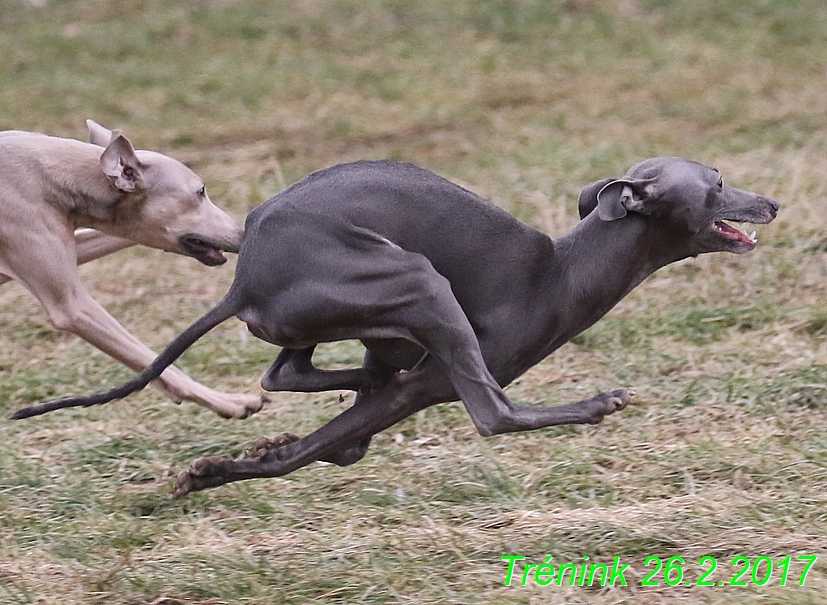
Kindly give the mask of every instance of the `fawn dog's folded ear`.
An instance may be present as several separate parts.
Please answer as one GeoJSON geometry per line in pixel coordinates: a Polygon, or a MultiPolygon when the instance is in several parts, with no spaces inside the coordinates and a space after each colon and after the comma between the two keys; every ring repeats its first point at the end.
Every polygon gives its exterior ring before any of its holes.
{"type": "Polygon", "coordinates": [[[100,160],[101,167],[114,187],[122,191],[129,192],[141,187],[143,180],[143,166],[139,160],[132,145],[127,138],[120,134],[119,130],[112,132],[112,139],[102,154],[100,160]]]}
{"type": "Polygon", "coordinates": [[[582,220],[596,208],[600,219],[604,221],[613,221],[625,217],[628,211],[632,211],[646,214],[651,211],[646,202],[652,199],[654,191],[650,186],[656,179],[604,179],[589,185],[581,191],[579,202],[579,212],[582,220]]]}

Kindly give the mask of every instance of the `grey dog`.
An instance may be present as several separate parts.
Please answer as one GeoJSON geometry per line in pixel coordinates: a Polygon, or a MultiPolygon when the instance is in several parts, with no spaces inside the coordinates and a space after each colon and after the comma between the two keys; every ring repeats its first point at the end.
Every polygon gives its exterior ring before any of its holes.
{"type": "Polygon", "coordinates": [[[608,392],[571,404],[550,408],[514,406],[501,388],[598,320],[639,283],[659,268],[684,258],[715,251],[748,252],[756,246],[755,238],[723,222],[768,223],[774,219],[780,205],[771,199],[726,185],[717,170],[688,160],[667,157],[646,160],[632,167],[624,177],[604,179],[586,187],[579,197],[580,224],[566,236],[553,240],[465,189],[414,165],[384,161],[363,161],[318,171],[258,207],[247,219],[234,282],[224,299],[175,339],[141,376],[104,394],[46,403],[19,411],[18,419],[69,406],[101,404],[143,388],[206,332],[235,314],[255,336],[284,348],[261,381],[264,390],[319,391],[348,388],[357,391],[354,405],[304,439],[288,433],[275,438],[259,440],[244,459],[206,458],[179,475],[175,496],[237,480],[285,475],[318,459],[346,466],[364,457],[372,436],[427,406],[461,399],[479,433],[484,436],[562,424],[595,423],[627,405],[635,394],[630,388],[608,392]],[[363,368],[322,371],[311,364],[317,343],[357,338],[367,347],[363,368]]]}

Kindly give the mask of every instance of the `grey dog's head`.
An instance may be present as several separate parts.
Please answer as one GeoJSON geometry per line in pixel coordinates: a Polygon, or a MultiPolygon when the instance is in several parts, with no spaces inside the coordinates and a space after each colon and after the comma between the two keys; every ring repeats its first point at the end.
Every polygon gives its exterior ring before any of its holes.
{"type": "Polygon", "coordinates": [[[692,254],[719,251],[738,253],[751,251],[755,246],[755,237],[731,226],[726,222],[765,224],[774,219],[780,206],[778,202],[763,196],[729,186],[717,170],[693,161],[671,157],[660,157],[646,160],[634,165],[623,177],[603,179],[584,187],[579,200],[579,212],[582,219],[596,210],[599,218],[604,221],[622,220],[629,215],[647,217],[655,221],[663,228],[674,232],[674,236],[689,238],[688,246],[692,254]]]}

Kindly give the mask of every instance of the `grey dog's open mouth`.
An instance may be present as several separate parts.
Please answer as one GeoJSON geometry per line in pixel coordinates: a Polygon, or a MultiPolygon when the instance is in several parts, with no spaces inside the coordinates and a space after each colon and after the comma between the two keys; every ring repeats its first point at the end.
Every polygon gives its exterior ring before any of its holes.
{"type": "Polygon", "coordinates": [[[197,259],[204,264],[210,266],[215,266],[223,264],[228,260],[223,253],[225,251],[236,251],[224,246],[220,246],[206,239],[192,234],[188,234],[179,238],[179,242],[185,254],[197,259]]]}
{"type": "MultiPolygon", "coordinates": [[[[746,230],[741,230],[734,227],[721,220],[716,220],[713,224],[713,230],[722,236],[739,242],[743,244],[750,245],[754,247],[757,241],[757,232],[753,230],[751,234],[747,234],[746,230]]],[[[727,219],[733,222],[738,222],[731,219],[727,219]]]]}

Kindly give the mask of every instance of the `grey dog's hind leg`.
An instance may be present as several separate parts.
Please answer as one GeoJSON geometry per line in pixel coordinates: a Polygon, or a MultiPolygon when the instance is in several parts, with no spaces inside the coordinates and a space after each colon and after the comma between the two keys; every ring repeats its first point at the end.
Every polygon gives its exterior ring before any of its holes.
{"type": "Polygon", "coordinates": [[[358,391],[371,385],[371,374],[366,368],[359,368],[343,370],[323,370],[313,366],[312,357],[316,345],[302,349],[294,349],[284,348],[278,355],[271,367],[266,371],[261,380],[261,385],[264,390],[271,391],[316,392],[340,389],[358,391]]]}
{"type": "MultiPolygon", "coordinates": [[[[375,357],[370,350],[366,350],[363,368],[374,378],[370,385],[360,390],[356,395],[353,408],[360,406],[363,400],[373,392],[380,390],[385,387],[399,370],[383,362],[375,357]]],[[[334,451],[322,458],[323,461],[330,462],[339,466],[346,466],[356,463],[364,457],[369,447],[372,437],[368,436],[353,445],[334,451]]]]}
{"type": "MultiPolygon", "coordinates": [[[[362,387],[356,395],[353,406],[358,408],[365,396],[375,391],[384,388],[392,378],[400,370],[383,362],[367,349],[362,370],[372,377],[370,384],[362,387]]],[[[332,452],[319,460],[342,466],[346,466],[356,463],[364,457],[370,445],[371,437],[369,436],[359,441],[332,452]]],[[[256,458],[263,456],[267,451],[279,448],[300,438],[288,432],[273,439],[263,438],[257,441],[246,453],[247,457],[256,458]]],[[[308,351],[312,352],[312,347],[301,351],[308,351]]]]}
{"type": "MultiPolygon", "coordinates": [[[[359,405],[354,405],[306,437],[298,439],[291,435],[282,440],[278,438],[272,442],[274,446],[260,455],[237,460],[215,457],[199,460],[188,470],[180,474],[173,494],[175,498],[197,491],[244,479],[284,476],[317,460],[328,460],[335,463],[350,462],[346,457],[363,455],[372,436],[416,412],[438,402],[440,398],[423,375],[411,380],[412,373],[394,375],[387,387],[360,398],[359,405]],[[357,446],[347,446],[355,442],[357,446]]],[[[441,386],[450,392],[450,384],[444,379],[441,386]]]]}

